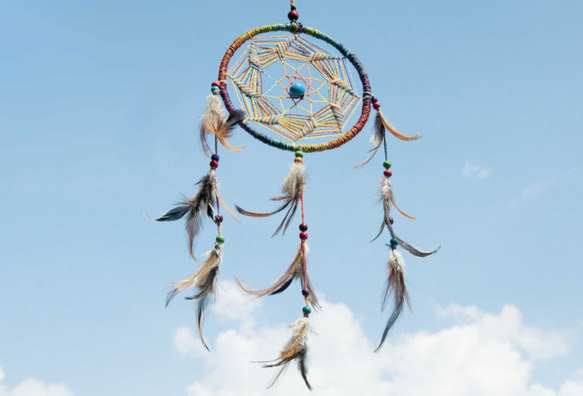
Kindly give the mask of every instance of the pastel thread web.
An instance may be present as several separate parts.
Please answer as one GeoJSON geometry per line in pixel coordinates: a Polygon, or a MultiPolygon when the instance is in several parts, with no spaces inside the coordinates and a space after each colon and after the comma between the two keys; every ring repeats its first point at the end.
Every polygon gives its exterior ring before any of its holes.
{"type": "Polygon", "coordinates": [[[301,139],[328,138],[342,135],[345,126],[356,110],[361,98],[354,86],[353,79],[347,66],[345,57],[331,54],[322,48],[297,35],[287,35],[255,38],[251,39],[244,50],[227,73],[242,108],[247,115],[247,122],[253,122],[287,140],[293,143],[301,139]],[[305,94],[300,98],[294,98],[288,93],[289,86],[300,81],[306,88],[305,94]],[[276,78],[272,76],[273,71],[279,72],[276,78]]]}
{"type": "Polygon", "coordinates": [[[274,147],[285,150],[294,151],[300,148],[305,152],[324,151],[338,147],[350,140],[360,132],[368,119],[371,109],[371,88],[365,69],[356,56],[344,46],[318,30],[295,23],[267,25],[252,29],[235,39],[225,53],[220,65],[218,79],[221,85],[220,94],[228,112],[237,110],[228,93],[228,84],[233,87],[241,109],[246,113],[246,120],[239,125],[255,138],[274,147]],[[293,79],[303,81],[309,88],[302,100],[293,101],[285,89],[293,79]],[[299,36],[308,35],[335,47],[341,55],[333,55],[299,36]],[[353,66],[362,85],[362,95],[356,91],[348,66],[348,62],[353,66]],[[289,32],[293,35],[256,38],[258,35],[276,31],[289,32]],[[354,114],[360,102],[362,106],[360,114],[352,128],[345,127],[354,114]],[[242,52],[230,67],[231,59],[241,47],[242,52]],[[281,64],[276,76],[272,69],[276,63],[281,64]],[[314,138],[327,138],[331,140],[312,143],[314,138]]]}

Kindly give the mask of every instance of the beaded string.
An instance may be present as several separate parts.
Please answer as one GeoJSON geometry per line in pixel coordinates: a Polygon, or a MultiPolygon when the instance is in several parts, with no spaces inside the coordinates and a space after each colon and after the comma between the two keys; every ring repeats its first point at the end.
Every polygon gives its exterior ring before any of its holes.
{"type": "MultiPolygon", "coordinates": [[[[301,203],[301,217],[302,221],[299,227],[300,231],[299,237],[301,241],[302,257],[302,269],[303,285],[302,294],[304,298],[305,305],[302,310],[305,317],[309,317],[311,310],[308,303],[308,297],[310,293],[308,287],[307,259],[306,258],[306,241],[308,238],[308,232],[307,234],[308,227],[305,221],[304,196],[304,192],[302,188],[302,190],[300,199],[301,203]]],[[[296,149],[294,163],[303,163],[303,153],[301,145],[297,151],[296,149]]]]}
{"type": "MultiPolygon", "coordinates": [[[[217,213],[214,219],[215,223],[217,226],[218,236],[216,237],[216,241],[217,245],[222,245],[226,239],[222,235],[222,227],[221,225],[224,219],[220,212],[220,197],[218,193],[216,185],[215,186],[215,194],[217,213]]],[[[218,138],[215,134],[215,153],[211,157],[210,168],[216,171],[217,167],[218,168],[220,156],[218,154],[218,138]]],[[[221,82],[215,81],[211,84],[211,93],[214,95],[218,95],[220,91],[221,82]]]]}
{"type": "MultiPolygon", "coordinates": [[[[388,161],[388,155],[387,140],[386,137],[383,141],[384,145],[384,150],[385,160],[383,164],[384,169],[383,174],[387,179],[392,176],[392,172],[390,169],[392,165],[390,161],[388,161]]],[[[388,219],[389,221],[388,228],[391,236],[390,245],[391,249],[395,250],[398,244],[398,240],[396,238],[393,228],[394,219],[390,215],[388,219]]],[[[380,103],[376,97],[372,96],[371,103],[372,101],[372,107],[377,111],[379,111],[381,107],[380,103]]]]}

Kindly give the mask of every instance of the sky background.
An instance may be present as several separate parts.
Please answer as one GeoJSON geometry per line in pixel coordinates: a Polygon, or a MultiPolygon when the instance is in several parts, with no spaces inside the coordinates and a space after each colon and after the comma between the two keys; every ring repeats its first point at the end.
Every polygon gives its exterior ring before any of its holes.
{"type": "MultiPolygon", "coordinates": [[[[312,317],[316,334],[310,335],[312,394],[575,396],[583,394],[583,268],[580,256],[583,182],[581,153],[583,114],[583,5],[582,1],[496,0],[485,2],[449,1],[297,1],[301,22],[333,36],[357,54],[367,71],[374,91],[394,125],[405,133],[425,136],[411,143],[389,139],[393,189],[400,208],[419,219],[413,222],[395,213],[395,229],[404,240],[425,248],[443,247],[436,256],[420,261],[404,254],[414,314],[404,313],[380,354],[372,354],[389,313],[380,313],[380,300],[386,279],[387,235],[370,244],[382,217],[377,200],[382,157],[359,169],[351,169],[368,155],[371,122],[359,136],[337,150],[304,156],[310,179],[306,192],[306,216],[310,229],[310,275],[326,309],[312,317]]],[[[0,1],[0,396],[260,395],[274,373],[248,361],[274,358],[289,336],[286,326],[299,318],[303,299],[296,284],[283,294],[257,301],[238,293],[233,283],[235,276],[256,287],[265,287],[287,267],[299,242],[293,231],[284,237],[270,238],[279,219],[225,219],[225,243],[219,298],[204,327],[211,354],[201,350],[196,334],[193,304],[178,297],[166,310],[163,303],[170,284],[195,271],[198,265],[189,258],[182,223],[158,224],[144,219],[143,212],[154,216],[170,208],[182,194],[193,196],[196,182],[209,169],[196,132],[222,55],[234,38],[256,26],[287,21],[288,1],[0,1]]],[[[258,211],[273,208],[267,198],[277,193],[294,155],[263,145],[239,129],[231,142],[248,145],[242,153],[222,153],[218,174],[224,201],[258,211]]],[[[307,394],[294,367],[269,395],[307,394]]],[[[199,253],[212,247],[215,229],[208,225],[198,241],[199,253]]]]}

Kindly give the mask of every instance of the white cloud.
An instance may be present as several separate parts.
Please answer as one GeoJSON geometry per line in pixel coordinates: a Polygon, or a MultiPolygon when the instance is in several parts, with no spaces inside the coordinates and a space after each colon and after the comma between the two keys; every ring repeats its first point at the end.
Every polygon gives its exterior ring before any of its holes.
{"type": "Polygon", "coordinates": [[[473,180],[479,180],[484,179],[490,176],[493,171],[493,168],[485,168],[478,165],[474,165],[468,161],[466,161],[464,166],[462,170],[462,174],[467,178],[473,180]]]}
{"type": "Polygon", "coordinates": [[[0,366],[0,396],[75,396],[64,384],[46,384],[34,378],[29,378],[22,382],[12,389],[8,390],[7,386],[2,383],[4,376],[4,372],[0,366]]]}
{"type": "MultiPolygon", "coordinates": [[[[307,391],[295,367],[290,367],[286,375],[278,381],[270,393],[278,396],[311,394],[340,396],[344,395],[433,396],[582,396],[583,381],[567,380],[556,391],[532,380],[532,368],[537,362],[565,355],[570,350],[571,338],[566,332],[544,330],[524,325],[520,310],[512,306],[505,306],[499,314],[484,313],[475,307],[462,307],[454,305],[437,313],[441,316],[454,319],[452,326],[436,332],[422,331],[390,339],[378,354],[372,353],[374,341],[369,340],[364,333],[360,323],[346,305],[328,303],[323,299],[324,311],[311,316],[316,334],[309,337],[311,359],[309,377],[315,389],[314,394],[307,391]]],[[[273,359],[289,338],[287,326],[249,326],[243,319],[239,328],[226,330],[217,336],[212,353],[203,353],[205,371],[188,390],[188,396],[224,395],[242,396],[260,394],[275,373],[274,369],[263,369],[252,361],[273,359]]],[[[198,337],[182,328],[177,331],[175,338],[183,338],[183,344],[199,342],[198,337]]],[[[185,348],[186,354],[201,356],[197,350],[185,348]]],[[[237,298],[250,301],[237,294],[237,298]]]]}

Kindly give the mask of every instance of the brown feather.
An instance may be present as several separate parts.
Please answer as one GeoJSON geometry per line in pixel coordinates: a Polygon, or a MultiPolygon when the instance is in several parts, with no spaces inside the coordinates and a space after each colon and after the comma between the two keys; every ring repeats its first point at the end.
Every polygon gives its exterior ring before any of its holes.
{"type": "Polygon", "coordinates": [[[389,332],[401,315],[404,304],[406,303],[411,311],[412,312],[408,291],[405,284],[403,261],[400,253],[395,250],[392,250],[388,265],[389,275],[386,289],[383,298],[382,309],[384,309],[389,295],[392,290],[393,296],[394,308],[392,313],[388,320],[379,343],[375,351],[378,352],[381,348],[389,332]]]}
{"type": "Polygon", "coordinates": [[[238,212],[246,216],[262,218],[271,216],[284,210],[288,209],[282,221],[277,228],[272,236],[274,236],[283,230],[282,234],[284,234],[289,226],[298,208],[303,192],[304,187],[306,182],[305,167],[299,163],[295,163],[291,166],[289,175],[284,180],[282,187],[284,195],[272,197],[270,200],[275,201],[285,201],[279,208],[272,212],[262,213],[248,211],[236,205],[235,206],[238,212]]]}
{"type": "Polygon", "coordinates": [[[418,135],[412,136],[407,136],[402,133],[395,128],[388,120],[388,119],[384,117],[380,110],[379,110],[377,115],[381,120],[385,128],[392,134],[396,137],[401,140],[407,141],[411,141],[416,140],[421,138],[422,136],[418,135]]]}
{"type": "Polygon", "coordinates": [[[215,194],[221,204],[233,218],[236,221],[240,223],[241,222],[237,216],[234,213],[225,203],[220,196],[217,188],[215,184],[215,194]]]}
{"type": "Polygon", "coordinates": [[[246,146],[236,146],[231,144],[226,140],[232,137],[233,131],[236,126],[245,119],[245,114],[241,110],[237,110],[231,113],[225,119],[225,114],[220,104],[220,101],[216,95],[212,95],[208,97],[208,103],[207,108],[202,118],[200,130],[200,139],[203,150],[207,156],[211,155],[213,151],[207,140],[209,134],[214,134],[216,139],[227,149],[231,151],[240,151],[246,146]]]}
{"type": "Polygon", "coordinates": [[[175,221],[181,219],[188,214],[185,226],[188,235],[189,243],[189,254],[196,260],[193,253],[194,247],[194,240],[202,228],[203,212],[213,220],[215,211],[214,194],[216,190],[216,176],[215,171],[211,169],[206,175],[201,178],[197,184],[199,188],[198,192],[190,199],[185,199],[174,208],[168,211],[159,217],[153,219],[146,215],[149,219],[159,222],[175,221]]]}
{"type": "Polygon", "coordinates": [[[201,341],[204,347],[209,350],[208,346],[203,338],[202,327],[205,316],[206,310],[210,300],[214,297],[219,269],[223,257],[219,245],[216,245],[215,249],[209,252],[209,256],[202,264],[200,269],[195,273],[189,276],[183,280],[175,283],[173,288],[168,294],[166,300],[166,307],[178,293],[189,288],[193,288],[197,289],[197,293],[192,297],[188,297],[185,299],[194,300],[198,300],[196,308],[197,327],[201,341]]]}
{"type": "Polygon", "coordinates": [[[285,291],[294,280],[300,279],[302,288],[308,289],[310,293],[308,297],[309,304],[316,310],[321,309],[316,293],[308,276],[306,277],[307,285],[304,284],[303,271],[303,265],[304,255],[301,243],[297,250],[293,260],[284,273],[277,279],[273,285],[265,289],[259,290],[252,290],[248,289],[236,278],[236,282],[243,291],[258,298],[268,295],[274,295],[285,291]]]}
{"type": "Polygon", "coordinates": [[[366,160],[355,166],[353,168],[361,167],[370,161],[377,153],[381,146],[384,142],[386,138],[385,126],[382,121],[382,118],[378,112],[375,119],[374,132],[375,132],[371,141],[375,146],[368,152],[373,152],[366,160]]]}
{"type": "Polygon", "coordinates": [[[307,365],[308,347],[306,342],[307,334],[310,329],[308,319],[304,317],[298,320],[298,321],[289,327],[292,329],[292,336],[278,357],[271,361],[256,362],[259,363],[269,363],[276,362],[272,364],[265,364],[262,366],[266,368],[281,367],[269,385],[267,389],[271,388],[284,371],[286,370],[290,362],[296,360],[301,376],[309,390],[313,390],[307,378],[307,365]]]}

